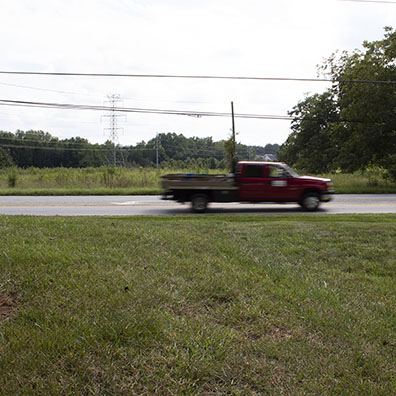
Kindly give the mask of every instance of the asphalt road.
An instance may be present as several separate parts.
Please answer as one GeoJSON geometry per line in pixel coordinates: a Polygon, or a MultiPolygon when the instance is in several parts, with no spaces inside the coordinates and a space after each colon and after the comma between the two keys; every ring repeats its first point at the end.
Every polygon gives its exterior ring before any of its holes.
{"type": "MultiPolygon", "coordinates": [[[[149,215],[182,215],[191,214],[190,205],[161,200],[160,196],[61,196],[57,197],[39,196],[0,196],[0,214],[9,215],[72,216],[99,216],[107,215],[114,216],[149,215]]],[[[367,194],[357,195],[351,194],[349,195],[335,195],[334,200],[328,203],[323,203],[316,214],[369,213],[396,213],[396,194],[367,194]]],[[[297,204],[250,204],[228,203],[212,203],[208,210],[207,214],[306,214],[297,204]]]]}

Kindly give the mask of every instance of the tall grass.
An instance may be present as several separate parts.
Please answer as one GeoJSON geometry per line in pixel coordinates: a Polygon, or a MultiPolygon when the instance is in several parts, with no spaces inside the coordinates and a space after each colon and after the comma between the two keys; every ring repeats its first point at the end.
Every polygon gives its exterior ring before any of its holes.
{"type": "MultiPolygon", "coordinates": [[[[150,168],[115,168],[111,167],[89,168],[47,168],[41,169],[32,167],[27,169],[0,170],[0,194],[13,194],[18,193],[37,194],[41,193],[46,194],[50,194],[85,193],[113,193],[116,191],[120,193],[151,191],[151,193],[160,193],[160,187],[161,175],[169,173],[191,172],[191,169],[170,169],[166,168],[162,169],[150,168]],[[11,174],[15,182],[12,187],[10,183],[11,174]],[[10,187],[14,188],[11,192],[10,187]]],[[[224,169],[210,170],[206,168],[195,168],[194,173],[226,173],[224,169]]]]}
{"type": "Polygon", "coordinates": [[[41,169],[37,168],[19,169],[8,171],[4,170],[0,172],[0,188],[6,188],[10,172],[12,172],[16,175],[18,182],[17,187],[21,189],[41,189],[58,188],[65,189],[69,188],[73,189],[78,188],[114,188],[137,187],[158,187],[160,171],[153,169],[143,168],[133,169],[103,167],[99,168],[82,168],[78,169],[68,168],[47,168],[41,169]]]}
{"type": "MultiPolygon", "coordinates": [[[[99,168],[83,168],[79,169],[67,168],[49,168],[41,169],[37,168],[0,170],[0,194],[46,194],[60,195],[69,194],[137,194],[143,192],[158,195],[161,191],[160,185],[161,175],[169,173],[228,173],[223,169],[217,169],[213,170],[205,168],[185,169],[179,169],[131,168],[123,168],[101,167],[99,168]]],[[[353,174],[344,174],[340,173],[321,175],[332,179],[337,193],[396,193],[396,184],[384,178],[380,171],[372,170],[365,172],[357,172],[353,174]]]]}
{"type": "Polygon", "coordinates": [[[372,172],[356,172],[354,173],[338,173],[318,175],[324,177],[331,178],[337,193],[351,193],[349,194],[358,193],[396,193],[396,183],[385,178],[381,172],[374,173],[372,172]]]}

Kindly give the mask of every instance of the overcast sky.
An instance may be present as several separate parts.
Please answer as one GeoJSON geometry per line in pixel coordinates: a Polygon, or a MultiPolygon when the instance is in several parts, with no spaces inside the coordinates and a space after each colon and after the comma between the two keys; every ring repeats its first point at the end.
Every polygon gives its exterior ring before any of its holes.
{"type": "MultiPolygon", "coordinates": [[[[243,76],[317,78],[317,65],[337,50],[351,50],[361,48],[362,42],[382,39],[384,32],[383,27],[396,25],[396,4],[351,2],[334,0],[37,0],[0,0],[0,43],[1,51],[0,70],[48,72],[243,76]]],[[[178,79],[27,76],[2,74],[0,78],[0,99],[97,105],[103,105],[108,95],[119,94],[124,107],[131,107],[216,112],[230,112],[232,100],[237,113],[251,113],[269,115],[284,115],[309,93],[323,92],[327,87],[326,83],[178,79]]],[[[48,109],[0,106],[0,130],[10,131],[40,129],[60,138],[79,136],[100,144],[109,138],[108,119],[105,112],[48,109]]],[[[159,133],[173,132],[187,136],[208,137],[219,140],[230,136],[231,118],[179,116],[131,113],[119,120],[119,143],[125,145],[149,140],[159,133]]],[[[239,143],[251,144],[283,143],[290,132],[290,121],[236,119],[239,143]]]]}

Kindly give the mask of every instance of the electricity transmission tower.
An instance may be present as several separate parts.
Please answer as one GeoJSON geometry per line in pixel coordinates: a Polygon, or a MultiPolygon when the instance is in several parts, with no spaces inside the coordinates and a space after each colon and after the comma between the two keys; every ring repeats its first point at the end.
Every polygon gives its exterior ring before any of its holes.
{"type": "Polygon", "coordinates": [[[121,117],[126,117],[123,115],[117,114],[117,108],[119,103],[122,102],[119,94],[114,94],[112,95],[108,95],[108,101],[105,101],[105,105],[110,107],[109,114],[103,116],[109,118],[109,127],[103,129],[106,131],[109,131],[109,139],[112,144],[112,151],[111,156],[107,156],[107,161],[115,167],[118,166],[125,166],[125,163],[122,151],[119,146],[118,132],[123,130],[123,128],[118,127],[118,119],[121,117]]]}

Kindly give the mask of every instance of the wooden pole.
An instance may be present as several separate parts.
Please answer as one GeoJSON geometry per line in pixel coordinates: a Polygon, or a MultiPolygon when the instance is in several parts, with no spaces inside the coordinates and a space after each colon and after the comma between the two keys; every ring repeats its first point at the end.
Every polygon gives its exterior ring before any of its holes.
{"type": "Polygon", "coordinates": [[[234,106],[232,101],[231,101],[232,121],[232,130],[231,149],[231,154],[232,168],[232,172],[236,171],[235,170],[235,166],[236,148],[236,136],[235,129],[234,110],[234,106]]]}

